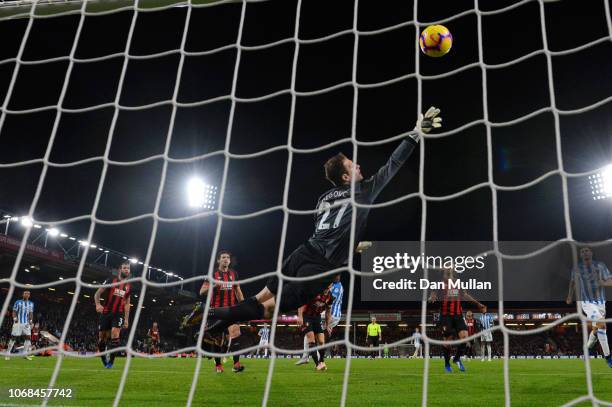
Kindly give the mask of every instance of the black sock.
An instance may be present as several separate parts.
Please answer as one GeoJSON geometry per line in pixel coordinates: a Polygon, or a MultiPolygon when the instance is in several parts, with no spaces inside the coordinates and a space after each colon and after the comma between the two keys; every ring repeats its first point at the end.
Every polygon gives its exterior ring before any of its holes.
{"type": "Polygon", "coordinates": [[[220,366],[221,364],[221,358],[217,357],[214,358],[215,364],[216,366],[220,366]]]}
{"type": "Polygon", "coordinates": [[[319,356],[319,363],[324,362],[324,359],[325,349],[322,349],[318,352],[319,356]]]}
{"type": "MultiPolygon", "coordinates": [[[[114,349],[120,346],[120,338],[112,338],[111,341],[111,349],[114,349]]],[[[113,352],[111,353],[110,354],[110,363],[113,364],[115,359],[116,353],[117,352],[113,352]]]]}
{"type": "MultiPolygon", "coordinates": [[[[235,339],[232,339],[231,344],[229,350],[232,352],[236,352],[240,350],[240,342],[237,338],[233,338],[235,339]]],[[[233,356],[233,360],[234,364],[238,363],[240,358],[240,355],[238,354],[234,354],[233,356]]]]}
{"type": "Polygon", "coordinates": [[[264,306],[258,302],[255,296],[253,296],[240,303],[235,306],[229,307],[225,307],[213,308],[209,310],[209,317],[227,321],[231,323],[252,320],[262,319],[264,314],[264,306]]]}
{"type": "MultiPolygon", "coordinates": [[[[105,340],[99,340],[98,343],[98,350],[99,352],[103,352],[106,350],[107,344],[105,340]]],[[[106,364],[108,360],[108,355],[104,355],[100,356],[101,359],[103,364],[106,365],[106,364]]]]}
{"type": "MultiPolygon", "coordinates": [[[[314,350],[311,350],[309,353],[312,358],[316,366],[317,365],[319,364],[319,358],[318,351],[314,350]]],[[[315,347],[315,343],[313,342],[314,343],[309,343],[309,349],[311,349],[315,347]]]]}
{"type": "Polygon", "coordinates": [[[461,357],[465,352],[465,350],[466,346],[464,342],[457,347],[457,350],[453,360],[455,363],[459,361],[461,357]]]}
{"type": "Polygon", "coordinates": [[[445,365],[449,365],[450,361],[450,349],[448,346],[444,346],[443,348],[443,352],[445,361],[445,365]]]}

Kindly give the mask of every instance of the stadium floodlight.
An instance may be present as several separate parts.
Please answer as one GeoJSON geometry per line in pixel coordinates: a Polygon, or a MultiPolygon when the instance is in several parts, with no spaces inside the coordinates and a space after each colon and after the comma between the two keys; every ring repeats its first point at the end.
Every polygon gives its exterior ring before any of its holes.
{"type": "Polygon", "coordinates": [[[4,215],[3,218],[6,219],[10,219],[11,217],[11,215],[4,215]]]}
{"type": "Polygon", "coordinates": [[[109,250],[104,250],[104,253],[109,253],[109,250]]]}
{"type": "Polygon", "coordinates": [[[97,249],[100,251],[104,251],[104,249],[100,247],[100,248],[97,249]]]}
{"type": "Polygon", "coordinates": [[[21,218],[21,225],[27,228],[31,227],[33,226],[33,222],[31,218],[26,216],[25,216],[21,218]]]}
{"type": "Polygon", "coordinates": [[[34,224],[33,227],[38,229],[42,228],[42,226],[38,224],[34,224]]]}
{"type": "Polygon", "coordinates": [[[47,231],[48,235],[52,237],[57,237],[59,234],[59,230],[56,228],[48,228],[47,231]]]}
{"type": "Polygon", "coordinates": [[[217,187],[205,183],[201,178],[193,177],[187,182],[187,193],[188,205],[193,208],[214,209],[216,191],[217,187]]]}
{"type": "Polygon", "coordinates": [[[91,248],[95,248],[93,249],[97,248],[97,245],[96,244],[91,244],[91,248]]]}
{"type": "Polygon", "coordinates": [[[68,237],[68,235],[64,233],[60,233],[60,237],[64,238],[68,237]]]}
{"type": "Polygon", "coordinates": [[[69,237],[69,239],[75,241],[76,239],[77,238],[71,237],[69,237]]]}
{"type": "Polygon", "coordinates": [[[131,264],[136,264],[138,263],[138,259],[134,258],[130,258],[129,260],[131,264]]]}
{"type": "Polygon", "coordinates": [[[85,246],[84,247],[89,245],[89,242],[85,241],[79,241],[79,243],[81,246],[85,246]]]}
{"type": "Polygon", "coordinates": [[[612,164],[610,164],[601,171],[601,172],[593,174],[588,177],[591,188],[592,194],[594,200],[599,200],[608,198],[612,198],[612,164]]]}

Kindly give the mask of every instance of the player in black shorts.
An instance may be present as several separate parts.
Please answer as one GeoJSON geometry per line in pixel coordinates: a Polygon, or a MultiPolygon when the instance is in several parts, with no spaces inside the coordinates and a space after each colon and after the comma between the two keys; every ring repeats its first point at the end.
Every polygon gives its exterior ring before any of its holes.
{"type": "MultiPolygon", "coordinates": [[[[426,133],[441,126],[440,110],[432,107],[424,115],[420,115],[414,131],[410,132],[395,150],[385,165],[380,168],[376,174],[367,179],[362,176],[359,166],[340,153],[329,159],[324,166],[326,178],[335,186],[320,197],[318,201],[314,232],[307,242],[300,246],[285,260],[281,271],[284,276],[303,277],[318,275],[347,265],[350,251],[356,247],[349,247],[352,223],[351,184],[355,183],[354,196],[357,204],[371,204],[406,161],[419,141],[420,133],[426,133]]],[[[256,295],[233,307],[221,307],[210,310],[209,317],[216,321],[210,324],[210,331],[220,330],[235,322],[271,318],[276,304],[276,295],[278,288],[278,279],[275,275],[267,281],[266,287],[256,295]]],[[[334,279],[336,275],[329,275],[318,279],[302,281],[291,281],[284,284],[278,310],[282,312],[294,311],[322,292],[334,279]]],[[[364,230],[370,207],[360,207],[356,209],[355,236],[355,245],[359,241],[364,230]]]]}
{"type": "MultiPolygon", "coordinates": [[[[440,319],[438,325],[441,330],[443,339],[450,340],[457,338],[462,339],[468,336],[467,326],[464,319],[462,311],[461,300],[463,298],[473,303],[480,309],[484,309],[484,305],[479,302],[466,292],[460,289],[450,288],[444,288],[444,289],[433,291],[429,299],[430,302],[440,301],[440,319]]],[[[453,361],[458,367],[460,371],[465,371],[465,367],[461,361],[461,356],[465,353],[466,343],[461,343],[457,348],[453,361]]],[[[452,369],[450,365],[450,345],[443,345],[445,364],[445,371],[451,373],[452,369]]],[[[452,269],[445,269],[443,272],[443,282],[456,279],[455,275],[452,269]]]]}
{"type": "MultiPolygon", "coordinates": [[[[94,296],[96,310],[100,315],[98,328],[99,332],[98,351],[102,352],[106,350],[110,340],[110,349],[119,347],[121,328],[129,328],[129,320],[131,289],[131,284],[124,281],[129,278],[130,272],[130,262],[125,262],[120,265],[116,278],[104,280],[103,284],[114,284],[110,287],[102,287],[97,290],[94,296]],[[101,298],[105,294],[104,305],[101,304],[101,298]]],[[[114,362],[115,352],[108,355],[101,356],[102,363],[107,368],[111,368],[114,362]]]]}
{"type": "MultiPolygon", "coordinates": [[[[331,319],[330,307],[333,301],[328,287],[323,293],[318,295],[305,305],[298,309],[298,324],[302,324],[302,334],[306,336],[309,348],[312,349],[317,345],[321,346],[325,344],[325,329],[321,314],[325,311],[325,326],[329,326],[331,319]]],[[[322,371],[327,370],[324,360],[324,350],[321,351],[311,350],[310,355],[313,359],[317,371],[322,371]]]]}

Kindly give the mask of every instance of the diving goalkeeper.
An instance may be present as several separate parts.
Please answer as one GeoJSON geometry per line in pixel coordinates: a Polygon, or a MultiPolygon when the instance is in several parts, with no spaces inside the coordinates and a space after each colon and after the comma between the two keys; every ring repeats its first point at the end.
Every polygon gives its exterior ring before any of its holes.
{"type": "MultiPolygon", "coordinates": [[[[307,242],[298,247],[283,263],[282,272],[283,276],[300,277],[315,276],[345,266],[348,262],[349,250],[356,249],[349,247],[353,206],[351,204],[351,181],[355,181],[354,199],[360,204],[371,204],[407,160],[419,141],[419,133],[429,133],[432,129],[441,127],[442,118],[438,116],[440,110],[431,106],[424,115],[419,115],[414,131],[410,132],[391,155],[387,163],[380,168],[376,174],[367,179],[362,176],[359,165],[354,163],[342,153],[335,155],[324,164],[325,176],[334,186],[320,197],[318,201],[314,232],[307,242]]],[[[278,279],[275,275],[268,280],[265,287],[256,295],[234,306],[213,308],[209,312],[210,323],[207,330],[213,332],[223,329],[235,322],[271,318],[276,304],[276,296],[278,288],[278,279]]],[[[291,281],[284,284],[278,310],[284,312],[295,311],[324,290],[334,279],[336,275],[328,275],[318,279],[302,281],[291,281]]],[[[355,227],[355,243],[359,241],[366,224],[370,208],[357,208],[355,227]]]]}

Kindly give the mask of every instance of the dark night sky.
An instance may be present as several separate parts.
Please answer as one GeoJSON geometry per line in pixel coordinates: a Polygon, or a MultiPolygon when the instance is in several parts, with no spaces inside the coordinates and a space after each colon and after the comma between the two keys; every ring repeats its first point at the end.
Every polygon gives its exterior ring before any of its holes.
{"type": "MultiPolygon", "coordinates": [[[[553,113],[545,112],[516,125],[492,128],[494,182],[503,186],[521,185],[557,168],[553,113]]],[[[486,126],[478,124],[445,138],[427,140],[425,150],[425,193],[434,197],[451,194],[487,180],[486,126]]],[[[499,192],[499,240],[554,240],[565,237],[560,176],[554,175],[531,187],[515,192],[499,192]]],[[[487,70],[488,111],[491,122],[505,122],[550,105],[545,55],[540,54],[505,68],[487,70]]],[[[608,41],[575,53],[553,57],[554,91],[558,109],[567,110],[587,106],[612,95],[612,43],[608,41]]],[[[281,204],[288,157],[286,149],[255,158],[230,160],[224,213],[244,214],[281,204]]],[[[417,80],[411,77],[390,85],[359,90],[356,135],[359,141],[383,140],[412,129],[417,113],[417,80]]],[[[297,96],[292,145],[297,148],[314,148],[350,136],[354,90],[350,84],[318,96],[297,96]]],[[[134,166],[109,165],[97,218],[116,221],[153,211],[164,160],[158,159],[134,166]]],[[[586,113],[560,117],[563,162],[568,172],[590,171],[612,162],[612,103],[586,113]]],[[[214,216],[159,225],[151,263],[187,276],[206,272],[216,225],[214,216]]],[[[54,222],[91,213],[102,166],[101,161],[49,170],[35,214],[37,220],[54,222]]],[[[482,17],[484,62],[498,65],[543,48],[538,3],[532,1],[508,12],[482,17]]],[[[243,278],[275,269],[283,216],[281,210],[249,219],[223,221],[220,246],[231,249],[240,261],[239,269],[243,278]]],[[[231,154],[248,154],[287,144],[291,95],[285,94],[254,103],[237,103],[230,146],[231,154]]],[[[492,240],[491,191],[486,187],[455,199],[428,203],[427,240],[492,240]]],[[[380,34],[360,37],[357,75],[359,84],[372,84],[415,72],[415,30],[412,24],[380,34]]],[[[195,107],[178,107],[169,153],[171,158],[187,158],[224,149],[231,102],[224,100],[195,107]]],[[[441,108],[446,132],[483,118],[481,68],[476,66],[444,78],[423,81],[423,108],[433,104],[441,108]]],[[[119,112],[109,159],[127,163],[164,152],[172,106],[166,105],[144,110],[119,112]]],[[[549,48],[556,52],[609,36],[603,1],[580,2],[566,0],[545,5],[549,48]]],[[[114,112],[112,106],[83,113],[63,113],[49,159],[57,164],[103,156],[114,112]]],[[[296,84],[297,91],[313,91],[351,80],[354,36],[350,33],[327,41],[300,46],[296,84]]],[[[259,50],[242,51],[236,95],[241,98],[255,98],[290,87],[293,42],[259,50]]],[[[232,48],[207,55],[186,57],[178,98],[184,104],[230,94],[237,49],[232,48]]],[[[0,164],[42,158],[47,147],[56,111],[8,115],[0,134],[0,164]]],[[[132,107],[171,99],[179,55],[130,61],[119,104],[132,107]]],[[[77,109],[112,102],[116,95],[123,57],[90,63],[75,63],[63,107],[77,109]]],[[[57,104],[68,62],[22,65],[8,109],[20,110],[57,104]]],[[[241,4],[227,4],[193,10],[186,49],[191,52],[210,50],[236,42],[241,4]]],[[[274,0],[247,5],[242,45],[256,46],[293,36],[296,1],[274,0]]],[[[140,13],[129,54],[146,55],[179,48],[187,8],[140,13]]],[[[322,162],[340,150],[352,156],[352,146],[348,143],[315,153],[294,154],[288,204],[291,209],[314,209],[317,197],[330,186],[323,178],[322,162]]],[[[583,177],[568,180],[574,237],[579,240],[600,240],[612,237],[612,206],[609,200],[594,202],[583,177]]],[[[220,184],[225,157],[217,155],[191,163],[169,163],[159,215],[171,219],[194,213],[185,205],[185,182],[194,173],[215,184],[220,184]]],[[[87,16],[75,57],[86,59],[124,51],[132,12],[124,11],[108,16],[87,16]]],[[[420,239],[421,200],[411,199],[389,207],[371,210],[367,240],[416,240],[420,239]]],[[[478,61],[477,16],[473,12],[445,23],[454,35],[453,49],[446,57],[435,59],[420,55],[421,75],[441,74],[478,61]]],[[[23,59],[29,61],[69,55],[79,15],[35,20],[23,59]]],[[[311,39],[352,28],[353,1],[316,2],[303,0],[299,37],[311,39]]],[[[0,169],[0,208],[16,215],[24,214],[30,206],[43,165],[35,164],[0,169]]],[[[152,227],[151,218],[123,225],[96,225],[93,241],[144,259],[152,227]]],[[[413,2],[359,1],[358,29],[368,31],[412,20],[413,2]]],[[[418,191],[419,156],[415,154],[377,200],[382,202],[418,191]]],[[[0,60],[15,58],[27,20],[0,20],[0,60]]],[[[473,8],[473,1],[419,2],[419,21],[439,20],[473,8]]],[[[358,160],[367,176],[385,162],[397,141],[380,146],[359,148],[358,160]]],[[[312,215],[291,215],[285,251],[292,250],[313,232],[312,215]]],[[[0,101],[4,100],[15,63],[0,64],[0,101]]],[[[85,238],[89,223],[85,220],[59,227],[85,238]]],[[[517,1],[482,2],[484,7],[503,7],[517,1]]],[[[247,289],[250,293],[263,284],[258,282],[247,289]]]]}

